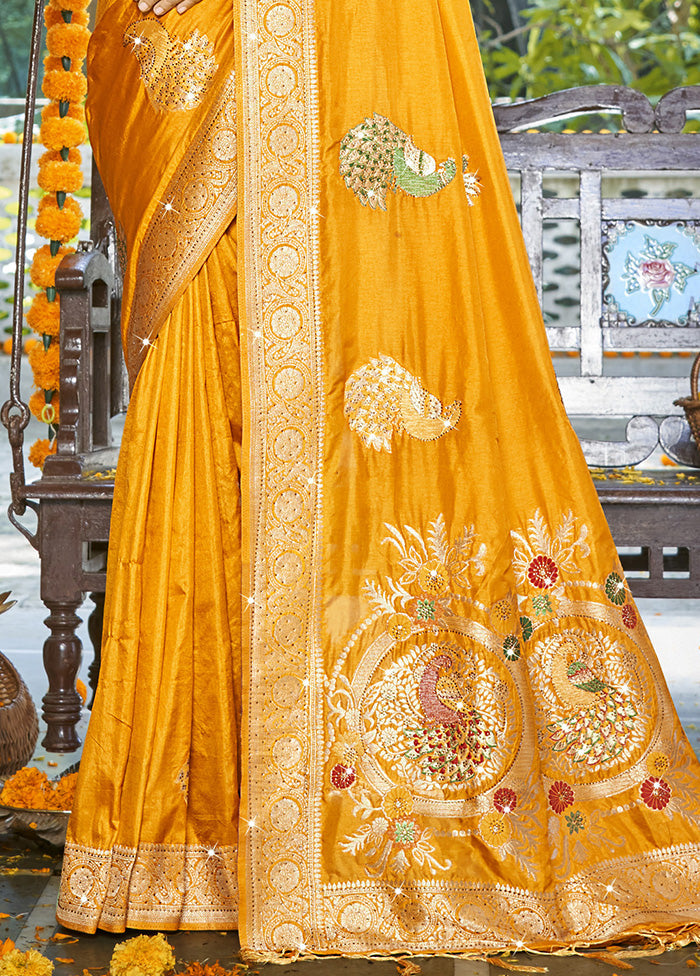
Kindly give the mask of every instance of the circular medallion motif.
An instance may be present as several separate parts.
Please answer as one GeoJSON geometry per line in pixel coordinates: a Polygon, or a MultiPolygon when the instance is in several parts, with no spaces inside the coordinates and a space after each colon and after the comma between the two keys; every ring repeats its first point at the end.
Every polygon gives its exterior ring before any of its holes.
{"type": "Polygon", "coordinates": [[[268,138],[268,145],[274,156],[281,157],[286,157],[295,153],[299,147],[301,141],[300,136],[296,128],[290,124],[286,123],[282,123],[274,127],[270,132],[268,138]]]}
{"type": "Polygon", "coordinates": [[[272,886],[282,893],[288,893],[294,890],[299,884],[301,880],[301,873],[297,864],[291,860],[282,860],[272,865],[269,875],[272,886]]]}
{"type": "Polygon", "coordinates": [[[285,4],[276,4],[269,9],[265,16],[264,21],[265,26],[268,32],[276,37],[284,37],[290,34],[294,29],[296,25],[296,21],[294,12],[292,8],[285,4]]]}
{"type": "Polygon", "coordinates": [[[506,663],[475,640],[453,634],[446,643],[419,643],[415,636],[392,644],[384,655],[376,655],[373,669],[362,663],[358,671],[367,675],[365,688],[355,688],[356,699],[361,701],[360,726],[377,731],[377,748],[362,759],[363,773],[388,799],[408,805],[401,815],[411,813],[413,797],[418,805],[421,794],[433,797],[431,809],[440,808],[436,786],[449,801],[475,796],[495,786],[513,762],[520,743],[521,723],[520,700],[506,663]],[[387,794],[385,782],[411,783],[411,793],[398,785],[387,794]]]}
{"type": "Polygon", "coordinates": [[[291,831],[296,827],[301,819],[302,812],[300,804],[291,797],[283,797],[273,803],[270,812],[270,820],[274,829],[280,832],[285,833],[291,831]]]}
{"type": "Polygon", "coordinates": [[[273,689],[273,699],[277,705],[283,708],[290,708],[300,699],[303,693],[303,684],[299,677],[291,674],[287,674],[280,677],[275,683],[273,689]]]}
{"type": "Polygon", "coordinates": [[[304,506],[303,499],[299,493],[293,489],[287,489],[279,494],[274,501],[273,508],[275,515],[283,522],[290,523],[295,521],[304,513],[304,506]]]}
{"type": "Polygon", "coordinates": [[[274,626],[274,635],[276,640],[281,644],[288,647],[293,646],[301,637],[303,633],[303,625],[301,620],[296,616],[292,614],[288,614],[279,617],[274,626]]]}
{"type": "Polygon", "coordinates": [[[270,210],[276,216],[283,218],[288,217],[298,209],[300,202],[299,194],[295,187],[288,184],[281,184],[273,189],[269,195],[268,202],[270,210]]]}
{"type": "Polygon", "coordinates": [[[281,339],[288,339],[298,334],[302,325],[302,320],[300,312],[292,306],[281,306],[275,310],[271,317],[270,321],[271,329],[275,336],[281,339]]]}
{"type": "Polygon", "coordinates": [[[272,749],[272,755],[274,760],[278,766],[284,769],[292,769],[299,765],[303,756],[304,751],[303,746],[300,740],[294,736],[284,736],[275,742],[272,749]]]}
{"type": "Polygon", "coordinates": [[[276,97],[286,97],[293,91],[296,86],[297,82],[296,74],[291,66],[285,64],[283,65],[277,65],[268,72],[266,80],[266,84],[269,92],[276,97]]]}
{"type": "Polygon", "coordinates": [[[272,273],[281,278],[287,278],[292,276],[296,271],[300,264],[300,257],[298,251],[290,245],[283,244],[275,248],[270,254],[268,263],[272,273]]]}
{"type": "Polygon", "coordinates": [[[300,369],[295,366],[285,366],[274,375],[273,383],[275,391],[278,395],[284,399],[295,399],[301,395],[305,386],[305,379],[304,374],[300,369]]]}
{"type": "Polygon", "coordinates": [[[373,919],[373,915],[371,910],[367,904],[357,901],[353,901],[345,904],[342,908],[339,914],[339,926],[349,933],[360,934],[369,930],[372,925],[373,919]]]}
{"type": "Polygon", "coordinates": [[[274,441],[274,451],[277,458],[283,461],[288,462],[295,460],[303,452],[305,445],[305,436],[299,429],[290,427],[282,430],[277,436],[274,441]]]}
{"type": "Polygon", "coordinates": [[[284,585],[288,585],[296,581],[302,575],[304,568],[304,564],[300,556],[296,552],[290,551],[281,554],[275,559],[273,569],[275,577],[280,584],[284,585]]]}
{"type": "Polygon", "coordinates": [[[273,946],[279,951],[292,950],[301,950],[305,949],[304,933],[300,927],[290,922],[279,924],[272,933],[273,946]]]}
{"type": "Polygon", "coordinates": [[[196,214],[206,207],[209,197],[209,192],[206,182],[199,180],[192,180],[187,185],[184,191],[182,199],[183,203],[183,209],[189,214],[196,214]]]}
{"type": "Polygon", "coordinates": [[[237,141],[235,129],[225,129],[219,131],[212,136],[211,145],[212,152],[216,159],[221,162],[234,162],[237,157],[237,141]]]}

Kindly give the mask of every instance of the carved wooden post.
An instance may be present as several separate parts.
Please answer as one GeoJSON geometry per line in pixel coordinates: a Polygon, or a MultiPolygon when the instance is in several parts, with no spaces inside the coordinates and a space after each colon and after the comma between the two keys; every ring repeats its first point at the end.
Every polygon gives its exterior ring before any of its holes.
{"type": "Polygon", "coordinates": [[[92,691],[92,696],[88,707],[92,710],[98,685],[101,662],[101,648],[104,614],[105,592],[90,592],[90,597],[95,606],[88,619],[88,629],[94,652],[93,660],[88,669],[88,678],[90,687],[92,691]]]}

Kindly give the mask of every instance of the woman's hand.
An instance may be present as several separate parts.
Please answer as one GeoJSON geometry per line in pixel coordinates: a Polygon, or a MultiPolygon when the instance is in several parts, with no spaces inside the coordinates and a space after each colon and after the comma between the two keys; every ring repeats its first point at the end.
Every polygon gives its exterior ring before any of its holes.
{"type": "Polygon", "coordinates": [[[143,13],[153,12],[157,16],[162,16],[175,8],[179,14],[184,13],[201,0],[137,0],[139,11],[143,13]]]}

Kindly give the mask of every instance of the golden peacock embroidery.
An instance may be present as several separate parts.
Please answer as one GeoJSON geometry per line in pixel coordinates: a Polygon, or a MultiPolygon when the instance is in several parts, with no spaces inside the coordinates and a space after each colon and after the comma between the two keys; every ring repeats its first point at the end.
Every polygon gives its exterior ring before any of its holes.
{"type": "Polygon", "coordinates": [[[186,111],[195,108],[202,100],[211,83],[218,66],[214,56],[213,43],[196,29],[185,41],[173,38],[158,20],[150,18],[133,22],[122,37],[124,46],[131,45],[141,69],[141,76],[152,105],[159,111],[186,111]]]}
{"type": "Polygon", "coordinates": [[[356,432],[367,447],[391,453],[393,434],[406,432],[409,436],[422,441],[436,440],[455,428],[461,417],[462,403],[456,400],[445,408],[439,399],[424,389],[420,380],[389,356],[381,355],[378,359],[373,359],[351,374],[345,386],[345,412],[350,428],[356,432]]]}
{"type": "MultiPolygon", "coordinates": [[[[430,155],[416,146],[411,136],[376,112],[372,118],[367,118],[348,132],[341,142],[340,153],[340,172],[348,188],[352,190],[363,205],[376,209],[386,210],[386,198],[389,190],[416,198],[422,198],[434,195],[450,184],[457,176],[457,162],[451,157],[440,164],[430,155]]],[[[473,205],[482,189],[477,174],[469,171],[469,158],[462,156],[462,175],[468,203],[473,205]]]]}

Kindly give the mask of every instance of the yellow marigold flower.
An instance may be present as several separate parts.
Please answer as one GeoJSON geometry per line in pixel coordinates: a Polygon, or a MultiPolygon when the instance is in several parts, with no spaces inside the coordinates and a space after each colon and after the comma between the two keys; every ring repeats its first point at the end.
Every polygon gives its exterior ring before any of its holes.
{"type": "MultiPolygon", "coordinates": [[[[59,248],[58,252],[54,257],[51,253],[49,245],[44,245],[36,251],[30,270],[31,281],[38,287],[47,288],[55,285],[55,273],[63,258],[67,254],[74,253],[75,248],[63,246],[59,248]]],[[[36,295],[34,299],[42,297],[36,295]]]]}
{"type": "Polygon", "coordinates": [[[87,91],[87,79],[81,71],[66,71],[62,69],[46,72],[43,80],[42,91],[46,97],[57,101],[78,102],[82,101],[87,91]]]}
{"type": "Polygon", "coordinates": [[[39,952],[31,949],[24,952],[14,949],[8,953],[0,957],[0,976],[50,976],[53,971],[53,963],[39,952]]]}
{"type": "Polygon", "coordinates": [[[66,242],[76,237],[79,232],[82,220],[82,211],[77,201],[71,197],[66,199],[63,207],[59,208],[54,195],[44,197],[40,200],[36,222],[36,230],[38,234],[51,240],[66,242]]]}
{"type": "Polygon", "coordinates": [[[43,343],[33,348],[28,355],[29,360],[37,387],[44,390],[58,390],[60,375],[60,353],[58,341],[52,340],[48,350],[44,349],[43,343]]]}
{"type": "Polygon", "coordinates": [[[174,968],[176,960],[172,949],[162,933],[152,936],[140,935],[115,946],[110,963],[110,976],[162,976],[174,968]]]}
{"type": "Polygon", "coordinates": [[[493,604],[489,611],[490,620],[494,629],[498,634],[505,635],[513,633],[517,628],[517,603],[515,598],[511,593],[507,596],[502,598],[493,604]]]}
{"type": "Polygon", "coordinates": [[[392,615],[387,622],[386,628],[388,633],[396,640],[402,641],[408,638],[412,631],[412,619],[406,614],[401,613],[392,615]]]}
{"type": "Polygon", "coordinates": [[[484,841],[491,847],[500,847],[511,839],[513,831],[512,823],[508,817],[495,811],[490,811],[482,816],[479,822],[479,832],[484,841]]]}
{"type": "Polygon", "coordinates": [[[60,301],[57,296],[54,302],[49,302],[45,293],[43,292],[34,296],[32,303],[27,313],[26,318],[28,324],[38,334],[58,337],[60,326],[60,301]]]}
{"type": "Polygon", "coordinates": [[[50,27],[47,32],[46,44],[50,54],[56,57],[67,57],[71,59],[84,59],[86,55],[90,34],[89,30],[79,24],[58,23],[50,27]]]}
{"type": "Polygon", "coordinates": [[[12,132],[5,132],[2,137],[2,142],[5,144],[14,144],[18,142],[18,137],[16,133],[12,132]]]}
{"type": "Polygon", "coordinates": [[[646,764],[649,774],[654,777],[659,778],[670,768],[670,762],[668,758],[664,753],[658,751],[650,754],[647,758],[646,764]]]}
{"type": "Polygon", "coordinates": [[[406,787],[396,787],[384,796],[382,807],[387,817],[394,819],[406,817],[412,813],[414,804],[411,792],[406,787]]]}
{"type": "Polygon", "coordinates": [[[422,590],[436,596],[440,595],[447,590],[449,583],[449,572],[443,563],[436,559],[433,559],[424,564],[421,568],[418,575],[418,581],[422,590]]]}
{"type": "Polygon", "coordinates": [[[83,123],[67,115],[65,118],[51,117],[42,122],[39,135],[41,143],[49,149],[59,150],[65,147],[70,148],[80,145],[85,140],[85,131],[83,123]]]}
{"type": "Polygon", "coordinates": [[[31,395],[29,401],[29,405],[31,413],[41,422],[47,424],[59,424],[59,393],[55,391],[50,402],[47,401],[44,390],[40,390],[31,395]]]}
{"type": "Polygon", "coordinates": [[[56,442],[55,438],[51,443],[48,439],[38,439],[31,447],[29,451],[28,457],[30,464],[42,470],[47,456],[56,453],[56,442]]]}

